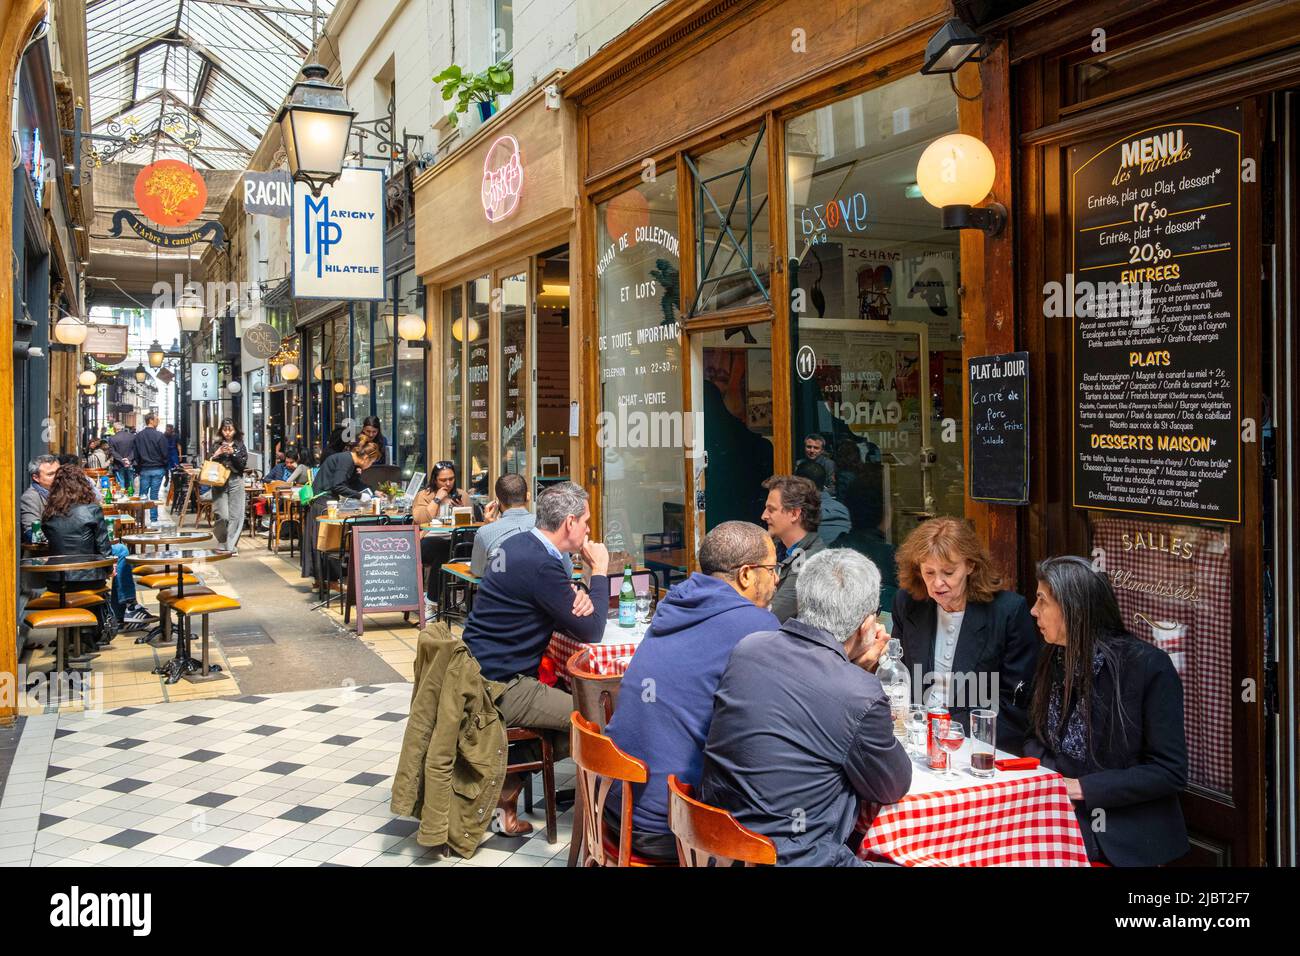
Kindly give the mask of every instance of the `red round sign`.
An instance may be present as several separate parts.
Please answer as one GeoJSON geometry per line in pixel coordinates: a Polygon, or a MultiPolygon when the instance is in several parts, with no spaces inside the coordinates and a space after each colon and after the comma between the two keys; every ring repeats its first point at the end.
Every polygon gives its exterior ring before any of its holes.
{"type": "Polygon", "coordinates": [[[165,159],[153,163],[140,171],[134,183],[134,198],[143,215],[161,226],[182,226],[196,219],[202,213],[207,197],[206,184],[198,172],[188,165],[178,160],[165,159]]]}

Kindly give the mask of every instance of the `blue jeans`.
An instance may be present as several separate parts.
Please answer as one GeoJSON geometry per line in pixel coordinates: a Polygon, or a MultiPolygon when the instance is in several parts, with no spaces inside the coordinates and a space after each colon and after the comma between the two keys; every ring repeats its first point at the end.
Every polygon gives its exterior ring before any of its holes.
{"type": "Polygon", "coordinates": [[[115,479],[120,487],[125,490],[133,484],[134,480],[134,472],[132,468],[126,467],[126,468],[114,465],[113,470],[115,479]]]}
{"type": "MultiPolygon", "coordinates": [[[[138,493],[142,496],[153,500],[157,500],[166,471],[164,468],[157,467],[153,468],[142,468],[139,473],[139,484],[138,493]]],[[[156,522],[158,517],[158,511],[156,507],[151,509],[150,516],[152,521],[156,522]]]]}
{"type": "Polygon", "coordinates": [[[113,581],[110,601],[117,619],[121,621],[126,607],[135,604],[137,595],[132,569],[126,558],[129,552],[126,546],[116,542],[111,548],[113,556],[117,559],[116,574],[113,581]]]}

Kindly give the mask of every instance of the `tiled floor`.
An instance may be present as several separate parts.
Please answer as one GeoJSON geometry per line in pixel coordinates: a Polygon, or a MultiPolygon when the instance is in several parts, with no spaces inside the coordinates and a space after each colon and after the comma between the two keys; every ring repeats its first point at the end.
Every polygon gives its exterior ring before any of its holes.
{"type": "MultiPolygon", "coordinates": [[[[452,866],[563,866],[567,861],[572,809],[560,815],[559,841],[547,844],[539,804],[531,837],[514,839],[490,833],[471,860],[439,855],[415,842],[416,821],[394,817],[387,808],[410,699],[409,683],[230,698],[196,699],[81,713],[52,713],[27,717],[0,806],[0,865],[15,866],[452,866]]],[[[573,765],[567,761],[557,767],[557,786],[571,789],[573,765]]]]}

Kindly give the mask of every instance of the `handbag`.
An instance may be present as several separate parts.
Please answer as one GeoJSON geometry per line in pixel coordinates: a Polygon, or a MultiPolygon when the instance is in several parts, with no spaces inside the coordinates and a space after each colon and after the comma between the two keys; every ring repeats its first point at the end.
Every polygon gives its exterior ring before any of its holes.
{"type": "Polygon", "coordinates": [[[217,461],[209,458],[203,462],[200,471],[200,483],[213,487],[220,487],[225,486],[229,479],[231,473],[229,468],[217,461]]]}

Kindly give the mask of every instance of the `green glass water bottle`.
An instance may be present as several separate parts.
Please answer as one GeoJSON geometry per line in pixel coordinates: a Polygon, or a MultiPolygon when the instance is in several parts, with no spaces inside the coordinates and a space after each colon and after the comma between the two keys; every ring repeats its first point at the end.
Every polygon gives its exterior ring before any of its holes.
{"type": "Polygon", "coordinates": [[[630,564],[625,566],[622,583],[619,593],[618,619],[620,627],[631,628],[636,625],[636,594],[633,582],[632,571],[630,564]]]}

